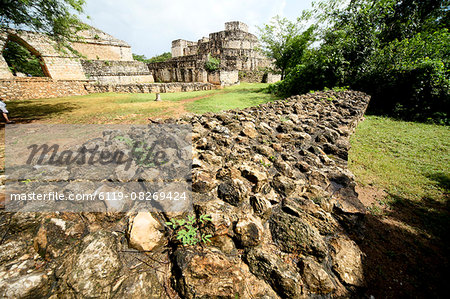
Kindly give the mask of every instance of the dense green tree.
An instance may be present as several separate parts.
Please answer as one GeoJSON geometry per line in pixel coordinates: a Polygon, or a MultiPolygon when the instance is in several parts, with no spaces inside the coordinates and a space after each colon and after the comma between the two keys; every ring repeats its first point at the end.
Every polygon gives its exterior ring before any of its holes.
{"type": "Polygon", "coordinates": [[[303,93],[312,90],[345,86],[370,93],[373,97],[369,108],[374,112],[393,115],[404,118],[419,120],[427,120],[432,119],[443,122],[448,122],[448,111],[450,111],[449,74],[450,53],[449,14],[449,1],[383,0],[374,1],[368,0],[354,0],[347,3],[342,1],[330,0],[315,6],[316,20],[325,25],[317,32],[318,44],[314,47],[310,47],[304,51],[301,57],[297,57],[298,62],[286,76],[285,80],[271,87],[272,91],[284,94],[303,93]]]}
{"type": "Polygon", "coordinates": [[[145,55],[133,54],[133,59],[137,61],[140,61],[145,63],[162,62],[166,61],[172,58],[171,53],[169,52],[165,52],[165,53],[158,55],[155,56],[151,58],[146,58],[146,56],[145,55]]]}
{"type": "Polygon", "coordinates": [[[281,18],[280,16],[275,16],[270,23],[258,28],[260,35],[260,40],[263,52],[269,57],[275,60],[275,65],[281,73],[282,80],[284,78],[287,71],[299,63],[304,51],[313,41],[313,33],[317,26],[311,26],[302,32],[300,17],[295,23],[285,18],[281,18]]]}
{"type": "Polygon", "coordinates": [[[0,11],[0,29],[10,27],[30,30],[47,34],[57,41],[60,46],[68,46],[67,42],[78,38],[76,34],[77,31],[86,28],[86,25],[81,22],[78,15],[82,14],[85,0],[1,0],[0,11]]]}
{"type": "Polygon", "coordinates": [[[148,61],[148,60],[145,55],[135,54],[133,53],[132,55],[134,60],[137,61],[143,62],[147,63],[148,61]]]}
{"type": "Polygon", "coordinates": [[[168,60],[172,58],[172,56],[170,52],[165,52],[165,53],[158,55],[155,56],[149,59],[150,64],[151,63],[156,62],[163,62],[168,60]]]}

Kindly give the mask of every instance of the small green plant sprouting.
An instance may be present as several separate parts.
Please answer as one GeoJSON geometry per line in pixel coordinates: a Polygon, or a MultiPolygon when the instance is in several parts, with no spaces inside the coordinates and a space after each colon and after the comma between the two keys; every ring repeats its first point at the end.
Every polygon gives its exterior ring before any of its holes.
{"type": "Polygon", "coordinates": [[[117,136],[113,139],[117,139],[117,140],[125,142],[126,144],[132,147],[133,145],[133,143],[131,139],[127,137],[121,136],[117,136]]]}
{"type": "Polygon", "coordinates": [[[26,185],[31,182],[32,182],[32,180],[28,178],[29,179],[27,179],[20,181],[26,184],[26,185]]]}
{"type": "Polygon", "coordinates": [[[271,166],[271,164],[270,163],[266,163],[262,160],[260,160],[261,165],[267,168],[271,166]]]}
{"type": "Polygon", "coordinates": [[[210,238],[213,236],[209,234],[200,233],[198,227],[206,223],[206,221],[211,221],[210,215],[201,215],[198,220],[193,216],[189,216],[185,219],[178,219],[172,218],[171,221],[164,223],[171,227],[174,231],[177,230],[177,234],[176,239],[181,241],[184,246],[191,246],[195,245],[200,242],[206,243],[207,242],[211,242],[210,238]]]}
{"type": "Polygon", "coordinates": [[[285,122],[289,120],[289,118],[287,117],[281,116],[280,119],[281,122],[285,122]]]}
{"type": "Polygon", "coordinates": [[[33,178],[32,179],[28,178],[24,180],[22,180],[19,182],[25,183],[27,185],[32,182],[36,181],[45,174],[46,171],[42,171],[38,174],[39,175],[33,178]]]}
{"type": "Polygon", "coordinates": [[[269,160],[274,161],[276,161],[274,160],[276,159],[273,155],[269,157],[269,160]]]}

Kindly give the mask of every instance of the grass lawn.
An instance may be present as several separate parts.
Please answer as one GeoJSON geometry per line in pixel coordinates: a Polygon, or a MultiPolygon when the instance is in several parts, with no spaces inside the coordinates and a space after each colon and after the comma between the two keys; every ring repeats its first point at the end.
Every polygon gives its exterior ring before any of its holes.
{"type": "Polygon", "coordinates": [[[76,96],[61,98],[25,100],[8,102],[8,108],[11,118],[18,122],[69,123],[143,123],[148,123],[148,117],[167,117],[172,116],[176,117],[189,112],[200,113],[211,111],[215,112],[235,108],[243,108],[256,105],[277,99],[277,97],[262,91],[268,84],[255,84],[243,83],[239,85],[217,90],[189,92],[165,93],[161,94],[162,101],[154,102],[155,94],[140,94],[110,93],[92,94],[84,96],[76,96]]]}
{"type": "Polygon", "coordinates": [[[450,127],[402,121],[398,121],[388,118],[373,116],[367,116],[365,121],[360,123],[351,139],[352,148],[349,154],[349,168],[355,175],[359,183],[363,186],[374,186],[381,188],[387,192],[387,199],[380,204],[390,205],[401,199],[417,202],[424,199],[442,202],[447,199],[450,182],[450,127]]]}
{"type": "Polygon", "coordinates": [[[363,233],[354,238],[366,256],[364,265],[368,292],[376,298],[393,298],[412,297],[421,298],[446,296],[445,286],[441,283],[444,274],[448,269],[450,214],[449,187],[450,181],[450,127],[401,121],[383,117],[367,116],[365,121],[360,123],[351,139],[352,148],[349,154],[349,169],[355,174],[359,187],[359,196],[370,212],[366,217],[363,233]]]}

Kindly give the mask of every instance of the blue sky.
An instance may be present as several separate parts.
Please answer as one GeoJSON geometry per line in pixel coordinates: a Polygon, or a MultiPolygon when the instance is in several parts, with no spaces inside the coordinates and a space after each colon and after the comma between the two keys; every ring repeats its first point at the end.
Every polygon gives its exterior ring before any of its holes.
{"type": "Polygon", "coordinates": [[[299,16],[302,10],[311,7],[311,0],[167,0],[163,1],[149,0],[86,0],[85,12],[91,19],[85,22],[131,44],[133,53],[143,54],[149,57],[169,51],[171,46],[171,41],[179,38],[196,41],[212,32],[224,30],[224,23],[228,21],[241,21],[248,24],[252,33],[257,34],[257,27],[269,22],[272,17],[278,14],[292,20],[299,16]]]}

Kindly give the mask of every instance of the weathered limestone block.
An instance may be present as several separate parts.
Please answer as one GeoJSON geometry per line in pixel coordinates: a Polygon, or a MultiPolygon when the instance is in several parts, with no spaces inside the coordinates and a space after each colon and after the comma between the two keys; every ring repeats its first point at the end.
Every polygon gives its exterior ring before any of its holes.
{"type": "Polygon", "coordinates": [[[274,254],[273,253],[273,248],[269,247],[256,247],[247,254],[246,259],[249,265],[250,271],[258,277],[265,279],[282,298],[304,298],[304,294],[302,289],[303,285],[303,282],[295,267],[286,263],[274,254]]]}
{"type": "Polygon", "coordinates": [[[233,298],[237,295],[241,298],[259,298],[263,297],[270,298],[279,298],[269,285],[262,280],[255,277],[249,270],[247,265],[239,259],[230,258],[220,252],[207,249],[202,252],[190,249],[180,249],[175,252],[176,263],[181,275],[173,281],[175,288],[183,298],[233,298]]]}
{"type": "Polygon", "coordinates": [[[129,242],[129,246],[138,250],[145,251],[151,251],[156,247],[161,245],[161,242],[164,235],[162,231],[162,226],[158,220],[153,217],[151,213],[147,212],[139,212],[135,217],[129,220],[128,230],[129,242]]]}
{"type": "Polygon", "coordinates": [[[362,286],[364,283],[363,271],[362,262],[362,252],[355,243],[351,240],[345,237],[341,237],[332,239],[330,243],[331,247],[331,254],[333,261],[333,269],[338,273],[340,277],[345,283],[356,286],[362,286]]]}
{"type": "Polygon", "coordinates": [[[327,247],[325,242],[316,228],[301,218],[290,215],[280,210],[272,213],[272,215],[269,221],[270,227],[274,241],[278,244],[281,249],[286,252],[295,252],[299,251],[304,254],[311,254],[320,257],[326,256],[327,252],[327,247]]]}
{"type": "Polygon", "coordinates": [[[302,267],[302,276],[306,283],[309,290],[314,293],[327,294],[335,290],[336,288],[329,274],[324,270],[322,266],[312,259],[313,258],[308,257],[301,261],[302,267]]]}
{"type": "Polygon", "coordinates": [[[117,275],[122,265],[117,251],[116,236],[110,232],[101,231],[88,235],[84,240],[80,247],[78,254],[74,256],[73,263],[67,277],[67,282],[78,296],[87,297],[109,297],[117,275]]]}

